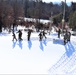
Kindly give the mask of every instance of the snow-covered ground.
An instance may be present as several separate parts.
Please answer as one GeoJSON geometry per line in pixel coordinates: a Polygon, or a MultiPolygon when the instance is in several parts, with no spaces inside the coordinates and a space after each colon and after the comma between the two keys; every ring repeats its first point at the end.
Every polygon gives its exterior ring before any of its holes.
{"type": "MultiPolygon", "coordinates": [[[[63,38],[62,36],[59,40],[57,37],[57,33],[56,32],[52,32],[49,36],[49,34],[45,35],[47,36],[47,40],[43,39],[44,40],[40,42],[39,39],[38,34],[40,33],[33,32],[31,35],[31,40],[29,41],[27,41],[27,32],[24,32],[23,30],[23,36],[22,34],[23,41],[16,41],[18,42],[14,41],[13,43],[12,38],[12,34],[4,33],[4,32],[0,34],[0,74],[52,74],[50,75],[55,74],[76,74],[76,40],[75,42],[76,37],[74,36],[71,37],[71,42],[65,45],[63,43],[63,38]]],[[[16,33],[16,37],[18,34],[19,33],[16,33]]]]}

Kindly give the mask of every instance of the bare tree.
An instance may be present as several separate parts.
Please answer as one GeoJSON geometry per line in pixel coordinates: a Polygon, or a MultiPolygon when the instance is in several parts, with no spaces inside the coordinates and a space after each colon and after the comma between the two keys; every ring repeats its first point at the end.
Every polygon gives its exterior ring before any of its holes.
{"type": "Polygon", "coordinates": [[[13,30],[14,32],[14,27],[17,26],[17,21],[22,18],[24,17],[24,10],[23,5],[19,2],[17,1],[19,0],[15,0],[13,4],[13,5],[14,17],[13,15],[14,19],[13,30]]]}

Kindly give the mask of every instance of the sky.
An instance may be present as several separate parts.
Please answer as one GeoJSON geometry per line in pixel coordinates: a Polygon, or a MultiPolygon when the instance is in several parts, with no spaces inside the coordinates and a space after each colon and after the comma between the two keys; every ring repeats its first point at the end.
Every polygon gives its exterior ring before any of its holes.
{"type": "MultiPolygon", "coordinates": [[[[43,2],[48,2],[46,3],[53,2],[60,2],[65,0],[43,0],[43,2]]],[[[66,0],[66,3],[67,2],[76,2],[76,0],[66,0]]]]}
{"type": "MultiPolygon", "coordinates": [[[[54,4],[58,4],[62,2],[60,1],[65,1],[65,0],[41,0],[44,2],[48,3],[53,2],[54,4]]],[[[71,2],[76,2],[76,0],[66,0],[66,2],[66,3],[69,7],[71,4],[71,2]]]]}

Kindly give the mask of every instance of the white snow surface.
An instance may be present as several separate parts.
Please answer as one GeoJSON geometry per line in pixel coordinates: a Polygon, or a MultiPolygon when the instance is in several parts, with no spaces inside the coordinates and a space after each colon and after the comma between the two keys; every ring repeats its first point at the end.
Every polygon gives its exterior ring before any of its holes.
{"type": "MultiPolygon", "coordinates": [[[[60,39],[59,39],[56,32],[52,32],[49,36],[49,34],[45,35],[47,36],[47,40],[43,39],[41,43],[39,40],[39,37],[37,32],[33,32],[31,35],[31,37],[30,41],[27,41],[27,32],[23,31],[22,30],[23,36],[22,34],[23,41],[12,41],[12,33],[9,34],[4,32],[2,33],[0,33],[0,74],[52,74],[50,75],[55,74],[76,74],[76,40],[75,42],[76,37],[74,36],[71,37],[71,42],[65,45],[63,43],[63,38],[62,35],[60,39]],[[70,51],[67,51],[68,50],[70,51]]],[[[18,36],[18,33],[16,33],[16,36],[18,36]]]]}

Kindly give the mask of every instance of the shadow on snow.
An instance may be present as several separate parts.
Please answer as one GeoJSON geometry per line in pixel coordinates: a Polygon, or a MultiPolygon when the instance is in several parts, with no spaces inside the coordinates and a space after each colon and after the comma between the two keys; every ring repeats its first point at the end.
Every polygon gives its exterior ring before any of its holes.
{"type": "Polygon", "coordinates": [[[40,46],[39,46],[42,51],[44,51],[44,46],[43,45],[47,46],[47,42],[46,39],[43,39],[43,41],[40,41],[40,46]]]}
{"type": "Polygon", "coordinates": [[[0,33],[0,36],[6,36],[10,33],[0,33]]]}
{"type": "MultiPolygon", "coordinates": [[[[40,45],[39,46],[42,51],[44,51],[44,46],[47,46],[47,40],[45,39],[41,40],[43,41],[39,41],[40,45]]],[[[23,45],[22,41],[13,41],[12,49],[13,48],[17,47],[15,46],[18,45],[22,50],[22,45],[23,45]]],[[[28,46],[28,48],[31,49],[32,47],[32,43],[30,39],[28,42],[27,40],[28,46]]]]}
{"type": "Polygon", "coordinates": [[[22,44],[23,46],[22,41],[19,40],[18,42],[18,46],[22,49],[22,44]]]}
{"type": "Polygon", "coordinates": [[[44,49],[42,41],[40,41],[40,48],[43,52],[44,50],[44,49]]]}
{"type": "Polygon", "coordinates": [[[53,44],[57,44],[64,45],[63,39],[58,39],[60,38],[56,39],[53,39],[53,44]]]}
{"type": "Polygon", "coordinates": [[[18,40],[18,45],[17,43],[16,45],[17,41],[13,41],[13,43],[12,47],[15,48],[17,44],[19,47],[19,48],[23,49],[22,48],[22,44],[23,46],[22,41],[18,40]]]}
{"type": "Polygon", "coordinates": [[[72,42],[68,42],[65,46],[66,53],[69,58],[73,53],[74,51],[75,53],[75,50],[72,44],[70,43],[72,42]]]}
{"type": "Polygon", "coordinates": [[[32,45],[32,43],[30,39],[28,42],[28,48],[31,49],[32,45]]]}
{"type": "Polygon", "coordinates": [[[68,43],[64,46],[66,51],[62,56],[59,61],[48,70],[50,73],[50,74],[73,74],[74,70],[75,72],[76,64],[76,51],[70,41],[69,43],[68,43]],[[60,72],[61,72],[62,73],[60,73],[60,72]]]}
{"type": "Polygon", "coordinates": [[[13,43],[12,47],[15,48],[17,41],[13,41],[13,43]]]}

